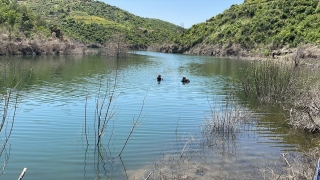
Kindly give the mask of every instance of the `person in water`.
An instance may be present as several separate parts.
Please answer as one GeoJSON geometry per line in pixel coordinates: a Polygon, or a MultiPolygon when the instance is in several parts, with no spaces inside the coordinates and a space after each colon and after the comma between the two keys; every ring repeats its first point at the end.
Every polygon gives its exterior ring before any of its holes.
{"type": "Polygon", "coordinates": [[[160,74],[157,76],[157,81],[162,81],[163,79],[160,74]]]}
{"type": "Polygon", "coordinates": [[[189,83],[191,81],[184,76],[181,81],[181,82],[185,83],[189,83]]]}

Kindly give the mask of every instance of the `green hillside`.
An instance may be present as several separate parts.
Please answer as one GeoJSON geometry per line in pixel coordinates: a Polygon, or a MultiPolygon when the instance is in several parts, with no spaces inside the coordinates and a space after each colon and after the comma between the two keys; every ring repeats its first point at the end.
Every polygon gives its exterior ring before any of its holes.
{"type": "Polygon", "coordinates": [[[172,46],[164,50],[170,52],[170,48],[174,48],[179,49],[174,52],[185,52],[191,49],[199,48],[193,53],[204,54],[205,48],[207,48],[207,54],[218,55],[229,55],[229,52],[217,54],[221,48],[226,47],[237,46],[233,52],[237,52],[241,49],[244,54],[249,51],[258,49],[262,47],[266,47],[270,50],[279,49],[285,47],[296,47],[302,44],[320,44],[320,0],[245,0],[243,4],[237,5],[233,5],[222,13],[209,19],[205,22],[194,25],[190,29],[185,29],[162,20],[139,17],[113,6],[111,6],[99,1],[81,0],[26,0],[22,1],[8,0],[0,0],[0,29],[4,29],[11,34],[21,35],[27,38],[31,37],[35,34],[41,33],[50,36],[50,31],[61,32],[66,36],[84,43],[98,43],[103,44],[108,40],[116,33],[120,33],[125,35],[126,42],[134,47],[146,47],[152,44],[168,43],[169,42],[177,44],[180,47],[172,46]],[[213,51],[209,49],[212,46],[217,48],[213,51]]]}
{"type": "Polygon", "coordinates": [[[34,11],[47,19],[48,23],[56,25],[63,31],[65,35],[74,39],[87,43],[93,42],[103,44],[115,33],[122,33],[126,35],[127,43],[134,45],[146,46],[155,43],[159,43],[167,41],[177,35],[178,32],[183,30],[182,28],[167,22],[156,19],[144,18],[139,17],[113,6],[111,6],[99,1],[61,0],[27,0],[25,1],[20,1],[21,4],[25,4],[34,11]]]}
{"type": "Polygon", "coordinates": [[[14,35],[17,39],[21,38],[23,39],[24,37],[29,38],[36,33],[49,34],[49,30],[46,22],[41,16],[36,14],[30,9],[26,6],[20,5],[15,1],[7,0],[0,0],[0,31],[1,29],[0,36],[3,32],[1,31],[8,31],[9,36],[10,40],[14,35]]]}
{"type": "Polygon", "coordinates": [[[197,24],[186,30],[182,33],[172,39],[172,41],[183,47],[191,48],[201,44],[212,45],[237,44],[241,46],[241,48],[250,50],[255,49],[262,45],[263,46],[267,45],[272,49],[278,49],[284,47],[295,47],[301,44],[320,44],[320,0],[245,0],[243,4],[239,5],[233,5],[222,13],[210,19],[203,23],[197,24]]]}

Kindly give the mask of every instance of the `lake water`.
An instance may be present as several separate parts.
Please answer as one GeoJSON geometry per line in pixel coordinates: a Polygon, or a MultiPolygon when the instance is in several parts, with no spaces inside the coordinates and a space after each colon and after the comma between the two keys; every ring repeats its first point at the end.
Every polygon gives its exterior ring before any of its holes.
{"type": "MultiPolygon", "coordinates": [[[[207,137],[202,133],[203,125],[210,116],[213,107],[221,107],[225,105],[231,78],[239,75],[240,69],[250,67],[250,62],[212,57],[179,55],[148,52],[135,52],[132,57],[118,60],[99,56],[68,56],[20,57],[0,57],[2,78],[0,85],[4,86],[5,78],[10,86],[12,77],[23,77],[19,105],[10,139],[10,156],[4,172],[0,179],[17,179],[24,167],[28,168],[23,180],[45,179],[49,180],[66,179],[140,179],[144,179],[149,175],[154,178],[159,169],[169,169],[173,172],[180,167],[184,168],[188,160],[189,171],[195,171],[204,178],[209,177],[200,173],[211,172],[213,176],[232,179],[233,175],[242,175],[259,171],[258,167],[263,167],[279,159],[282,152],[299,151],[299,147],[309,146],[306,140],[313,139],[291,131],[282,124],[284,115],[271,107],[266,111],[262,111],[257,108],[249,108],[242,101],[242,111],[252,114],[251,118],[240,126],[233,138],[217,137],[204,141],[207,137]],[[101,104],[101,96],[110,97],[110,93],[114,93],[108,116],[112,115],[101,138],[101,144],[97,147],[97,125],[101,104]],[[192,81],[187,84],[180,83],[184,75],[192,81]],[[164,79],[159,83],[155,80],[159,73],[164,79]],[[175,160],[183,153],[183,161],[175,160]],[[120,159],[118,156],[123,148],[120,159]],[[7,68],[4,74],[5,64],[7,68]]],[[[107,107],[102,107],[100,119],[104,120],[107,107]]],[[[1,161],[6,159],[2,154],[1,161]]]]}

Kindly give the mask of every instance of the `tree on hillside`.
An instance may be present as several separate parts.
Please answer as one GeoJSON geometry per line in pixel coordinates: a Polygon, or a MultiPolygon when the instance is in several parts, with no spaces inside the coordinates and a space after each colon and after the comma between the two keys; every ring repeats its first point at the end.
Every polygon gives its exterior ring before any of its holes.
{"type": "Polygon", "coordinates": [[[12,31],[13,33],[15,22],[16,24],[16,19],[18,18],[16,12],[12,10],[10,10],[7,14],[7,28],[9,32],[9,38],[11,42],[12,38],[12,31]]]}
{"type": "Polygon", "coordinates": [[[21,6],[19,7],[19,11],[21,14],[20,27],[20,31],[24,33],[27,38],[29,38],[32,32],[32,30],[34,27],[35,17],[33,13],[29,11],[27,7],[25,6],[21,6]]]}

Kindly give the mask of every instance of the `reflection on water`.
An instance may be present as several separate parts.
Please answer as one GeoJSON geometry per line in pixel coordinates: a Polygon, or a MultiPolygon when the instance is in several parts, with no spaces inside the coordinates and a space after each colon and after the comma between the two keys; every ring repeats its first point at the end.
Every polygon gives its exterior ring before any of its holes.
{"type": "Polygon", "coordinates": [[[0,63],[9,65],[1,69],[2,78],[0,82],[1,88],[6,84],[14,84],[14,80],[23,77],[23,86],[21,86],[21,106],[16,117],[13,132],[10,139],[11,149],[9,162],[5,172],[0,178],[7,179],[17,178],[24,166],[28,168],[25,179],[134,179],[133,177],[153,178],[157,174],[167,172],[177,172],[180,177],[209,177],[214,174],[218,177],[231,177],[245,174],[257,167],[257,159],[266,164],[278,158],[281,152],[301,150],[297,146],[311,147],[315,144],[314,139],[290,130],[280,122],[285,118],[280,110],[263,108],[263,112],[256,107],[250,107],[248,102],[234,101],[253,114],[251,120],[243,124],[230,138],[225,136],[202,136],[201,127],[212,112],[210,99],[214,98],[213,104],[224,106],[229,87],[230,76],[236,76],[240,73],[239,68],[250,68],[250,63],[244,61],[204,57],[143,52],[139,52],[131,57],[124,59],[113,59],[97,56],[74,56],[0,57],[0,63]],[[108,112],[106,112],[108,99],[114,91],[113,100],[108,112]],[[183,85],[180,79],[185,75],[191,82],[183,85]],[[159,73],[164,80],[159,83],[155,80],[159,73]],[[111,88],[115,81],[115,71],[117,70],[116,89],[111,88]],[[139,115],[141,116],[132,133],[132,129],[139,115]],[[98,128],[99,117],[101,121],[100,127],[106,125],[104,129],[98,128]],[[178,172],[178,167],[185,168],[185,171],[178,172]],[[105,105],[99,101],[105,97],[105,105]],[[237,168],[237,173],[230,174],[237,168]]]}

